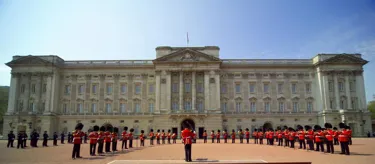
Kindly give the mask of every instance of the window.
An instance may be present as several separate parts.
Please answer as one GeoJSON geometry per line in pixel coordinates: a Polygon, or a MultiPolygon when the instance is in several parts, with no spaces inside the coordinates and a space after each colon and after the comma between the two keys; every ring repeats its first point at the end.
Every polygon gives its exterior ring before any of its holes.
{"type": "Polygon", "coordinates": [[[173,83],[172,86],[172,92],[177,93],[178,91],[178,83],[173,83]]]}
{"type": "Polygon", "coordinates": [[[283,93],[283,83],[279,83],[278,86],[278,93],[283,93]]]}
{"type": "Polygon", "coordinates": [[[221,108],[223,112],[226,112],[227,110],[227,102],[223,102],[222,104],[221,102],[221,108]]]}
{"type": "Polygon", "coordinates": [[[236,112],[241,112],[241,102],[236,102],[236,112]]]}
{"type": "Polygon", "coordinates": [[[279,112],[284,112],[284,102],[279,102],[279,112]]]}
{"type": "Polygon", "coordinates": [[[63,104],[63,112],[64,114],[68,113],[67,104],[65,104],[67,103],[63,104]]]}
{"type": "Polygon", "coordinates": [[[136,102],[138,103],[135,103],[135,111],[136,113],[140,113],[141,111],[140,103],[136,102]]]}
{"type": "Polygon", "coordinates": [[[97,85],[95,84],[93,85],[92,86],[92,93],[95,94],[97,93],[97,85]]]}
{"type": "Polygon", "coordinates": [[[30,105],[29,110],[33,112],[36,112],[35,104],[34,103],[30,103],[30,105]]]}
{"type": "Polygon", "coordinates": [[[239,84],[235,84],[235,89],[236,93],[240,93],[241,91],[241,85],[239,84]]]}
{"type": "Polygon", "coordinates": [[[297,84],[293,83],[292,86],[292,94],[296,94],[297,90],[297,84]]]}
{"type": "Polygon", "coordinates": [[[203,93],[203,83],[198,83],[197,86],[197,92],[199,93],[203,93]]]}
{"type": "Polygon", "coordinates": [[[340,109],[344,109],[344,100],[341,100],[340,103],[340,109]]]}
{"type": "Polygon", "coordinates": [[[331,81],[328,82],[329,91],[333,91],[333,82],[331,81]]]}
{"type": "Polygon", "coordinates": [[[298,102],[293,102],[293,112],[298,112],[298,102]]]}
{"type": "Polygon", "coordinates": [[[34,84],[32,84],[31,88],[31,92],[34,93],[36,92],[36,85],[34,84]]]}
{"type": "Polygon", "coordinates": [[[312,84],[308,83],[306,85],[306,93],[311,93],[311,85],[312,84]]]}
{"type": "Polygon", "coordinates": [[[154,93],[154,85],[153,84],[149,84],[149,93],[154,93]]]}
{"type": "Polygon", "coordinates": [[[269,91],[269,84],[268,83],[264,83],[263,93],[264,91],[264,93],[268,93],[269,91]]]}
{"type": "Polygon", "coordinates": [[[255,93],[255,85],[256,84],[252,83],[250,84],[249,85],[249,92],[251,93],[255,93]]]}
{"type": "Polygon", "coordinates": [[[355,91],[355,85],[354,81],[351,81],[349,85],[350,89],[350,91],[355,91]]]}
{"type": "Polygon", "coordinates": [[[184,88],[186,93],[190,93],[191,91],[191,84],[189,83],[185,83],[185,88],[184,88]]]}
{"type": "Polygon", "coordinates": [[[65,85],[65,92],[64,90],[65,95],[69,95],[70,93],[70,85],[65,85]]]}
{"type": "Polygon", "coordinates": [[[140,94],[141,92],[141,84],[136,84],[135,87],[135,94],[140,94]]]}
{"type": "Polygon", "coordinates": [[[152,113],[154,112],[154,103],[149,103],[149,112],[152,113]]]}
{"type": "Polygon", "coordinates": [[[84,85],[82,84],[80,84],[78,88],[78,92],[79,94],[83,94],[84,92],[84,85]]]}
{"type": "Polygon", "coordinates": [[[254,102],[250,102],[250,112],[256,112],[256,103],[254,102]]]}
{"type": "Polygon", "coordinates": [[[356,109],[356,101],[354,100],[352,100],[351,103],[353,109],[356,109]]]}
{"type": "Polygon", "coordinates": [[[340,82],[338,83],[339,87],[339,91],[342,92],[344,91],[344,86],[343,82],[340,82]]]}
{"type": "Polygon", "coordinates": [[[270,112],[270,103],[269,102],[265,102],[264,105],[265,112],[270,112]]]}
{"type": "Polygon", "coordinates": [[[45,92],[46,94],[47,88],[47,84],[43,84],[43,90],[42,88],[44,94],[45,92]]]}
{"type": "Polygon", "coordinates": [[[198,101],[197,108],[198,111],[202,112],[203,110],[203,102],[202,101],[198,101]]]}
{"type": "Polygon", "coordinates": [[[112,94],[112,84],[107,84],[107,94],[112,94]]]}
{"type": "Polygon", "coordinates": [[[172,110],[178,110],[179,108],[179,106],[177,102],[173,102],[172,105],[172,110]]]}
{"type": "Polygon", "coordinates": [[[22,84],[21,87],[21,93],[24,93],[25,89],[25,84],[22,84]]]}
{"type": "Polygon", "coordinates": [[[221,87],[221,93],[226,93],[227,91],[227,84],[222,84],[221,87]]]}
{"type": "Polygon", "coordinates": [[[123,93],[123,94],[127,92],[127,85],[125,84],[121,84],[121,93],[123,93]]]}
{"type": "Polygon", "coordinates": [[[185,110],[191,110],[191,102],[190,101],[186,101],[185,104],[185,110]]]}
{"type": "Polygon", "coordinates": [[[77,106],[77,112],[79,113],[83,113],[83,107],[81,103],[78,103],[77,106]]]}
{"type": "Polygon", "coordinates": [[[92,113],[96,113],[97,111],[97,104],[96,103],[92,103],[91,106],[91,111],[92,113]]]}
{"type": "Polygon", "coordinates": [[[311,113],[313,109],[313,105],[312,102],[307,102],[307,112],[311,113]]]}
{"type": "Polygon", "coordinates": [[[120,103],[120,109],[121,113],[125,113],[126,111],[126,104],[124,103],[120,103]]]}
{"type": "Polygon", "coordinates": [[[111,105],[110,103],[106,103],[106,113],[111,113],[112,112],[111,105]]]}

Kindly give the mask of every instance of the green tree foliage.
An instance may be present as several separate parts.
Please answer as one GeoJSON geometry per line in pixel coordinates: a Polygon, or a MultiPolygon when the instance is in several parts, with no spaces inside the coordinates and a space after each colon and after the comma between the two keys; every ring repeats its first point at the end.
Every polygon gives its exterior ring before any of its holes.
{"type": "Polygon", "coordinates": [[[374,119],[375,119],[375,100],[371,101],[368,103],[368,110],[372,113],[371,118],[374,119]]]}
{"type": "Polygon", "coordinates": [[[4,121],[3,120],[3,116],[7,110],[8,102],[9,91],[9,87],[7,86],[0,86],[0,122],[4,121]]]}

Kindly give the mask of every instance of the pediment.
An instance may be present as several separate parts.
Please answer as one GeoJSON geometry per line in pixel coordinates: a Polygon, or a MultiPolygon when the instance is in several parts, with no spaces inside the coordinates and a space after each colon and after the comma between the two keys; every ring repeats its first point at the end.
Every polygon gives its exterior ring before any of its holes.
{"type": "Polygon", "coordinates": [[[318,63],[317,63],[318,65],[323,64],[361,64],[363,65],[369,62],[361,58],[357,57],[353,55],[347,54],[340,54],[325,60],[318,63]]]}
{"type": "Polygon", "coordinates": [[[187,48],[172,53],[156,59],[155,58],[154,62],[220,62],[222,61],[218,58],[211,55],[206,54],[198,51],[187,48]]]}
{"type": "Polygon", "coordinates": [[[17,59],[7,63],[5,64],[10,67],[20,65],[25,65],[29,66],[34,65],[49,65],[53,64],[52,62],[45,60],[36,56],[30,56],[32,55],[21,57],[17,59]]]}

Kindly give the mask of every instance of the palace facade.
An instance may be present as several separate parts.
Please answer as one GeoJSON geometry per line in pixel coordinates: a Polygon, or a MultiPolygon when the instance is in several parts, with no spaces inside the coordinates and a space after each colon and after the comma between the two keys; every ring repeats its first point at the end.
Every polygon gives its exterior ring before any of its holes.
{"type": "Polygon", "coordinates": [[[84,131],[95,125],[115,126],[121,129],[125,126],[135,129],[135,133],[139,134],[140,130],[159,129],[170,129],[179,133],[183,124],[189,125],[201,135],[203,130],[232,129],[276,128],[278,126],[314,125],[318,124],[323,126],[325,122],[329,122],[337,126],[339,122],[344,122],[351,126],[355,136],[363,135],[368,131],[372,131],[370,114],[366,107],[363,66],[368,62],[361,58],[361,54],[319,54],[310,59],[219,59],[219,47],[213,46],[203,47],[156,47],[156,60],[118,60],[86,61],[66,61],[57,56],[16,56],[6,65],[12,68],[12,73],[8,107],[4,122],[3,134],[7,134],[10,130],[31,132],[34,128],[40,132],[47,131],[51,135],[55,132],[59,133],[72,131],[77,123],[81,122],[85,125],[84,131]]]}

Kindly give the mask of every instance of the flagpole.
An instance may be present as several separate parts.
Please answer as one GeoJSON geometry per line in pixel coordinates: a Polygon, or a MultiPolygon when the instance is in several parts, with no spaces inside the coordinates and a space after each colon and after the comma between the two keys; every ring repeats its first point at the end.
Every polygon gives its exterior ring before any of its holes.
{"type": "Polygon", "coordinates": [[[189,36],[187,31],[187,47],[189,47],[189,36]]]}

